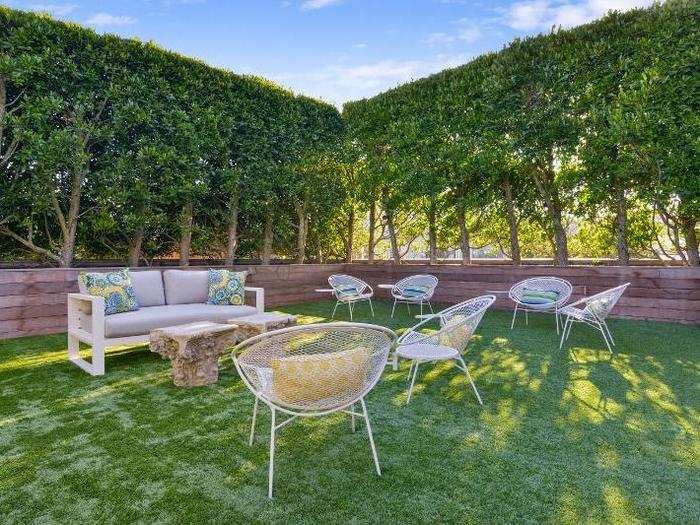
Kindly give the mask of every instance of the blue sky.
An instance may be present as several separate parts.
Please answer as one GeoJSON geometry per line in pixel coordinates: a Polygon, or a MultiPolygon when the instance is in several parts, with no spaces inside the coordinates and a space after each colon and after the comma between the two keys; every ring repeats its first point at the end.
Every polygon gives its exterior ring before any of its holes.
{"type": "Polygon", "coordinates": [[[396,85],[462,63],[483,52],[500,49],[515,37],[546,31],[554,25],[569,27],[597,18],[611,9],[623,10],[651,4],[651,0],[501,0],[492,2],[461,0],[53,0],[0,0],[0,4],[16,8],[48,12],[57,18],[74,21],[97,30],[156,42],[162,47],[199,58],[212,65],[266,77],[291,89],[341,106],[343,102],[371,96],[396,85]]]}

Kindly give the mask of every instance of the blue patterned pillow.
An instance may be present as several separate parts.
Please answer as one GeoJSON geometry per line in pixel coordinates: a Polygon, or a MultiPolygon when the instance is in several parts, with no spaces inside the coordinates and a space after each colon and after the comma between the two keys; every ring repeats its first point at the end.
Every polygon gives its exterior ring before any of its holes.
{"type": "Polygon", "coordinates": [[[248,272],[237,272],[221,269],[209,269],[209,282],[207,303],[221,305],[240,305],[244,304],[245,296],[245,279],[248,272]]]}
{"type": "Polygon", "coordinates": [[[85,288],[88,294],[103,297],[105,300],[105,315],[109,315],[138,310],[139,306],[133,287],[129,271],[127,268],[119,271],[103,273],[91,272],[79,272],[79,279],[85,288]]]}

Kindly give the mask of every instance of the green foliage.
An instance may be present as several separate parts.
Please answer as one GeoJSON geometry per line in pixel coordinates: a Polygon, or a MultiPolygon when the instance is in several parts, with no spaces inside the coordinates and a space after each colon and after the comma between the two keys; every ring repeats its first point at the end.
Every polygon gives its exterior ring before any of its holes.
{"type": "Polygon", "coordinates": [[[294,231],[285,227],[293,218],[293,206],[287,206],[304,191],[314,207],[331,211],[343,195],[323,193],[327,186],[320,177],[306,177],[315,170],[298,171],[299,164],[330,150],[343,132],[339,111],[327,104],[293,94],[265,80],[216,69],[147,44],[110,35],[102,36],[78,26],[61,23],[44,17],[0,7],[0,79],[7,95],[0,98],[0,159],[9,152],[9,161],[0,163],[0,235],[0,246],[19,254],[15,247],[67,266],[74,256],[125,258],[137,238],[142,238],[141,254],[147,258],[171,253],[186,246],[190,230],[195,251],[213,256],[224,254],[231,207],[240,208],[243,257],[259,250],[260,223],[268,209],[274,214],[280,253],[293,251],[294,231]],[[191,212],[194,224],[187,222],[191,212]]]}

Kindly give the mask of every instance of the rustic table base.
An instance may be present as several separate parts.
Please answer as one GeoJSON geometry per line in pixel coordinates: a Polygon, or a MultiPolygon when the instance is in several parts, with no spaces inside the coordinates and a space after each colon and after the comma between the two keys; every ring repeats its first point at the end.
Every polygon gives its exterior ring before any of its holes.
{"type": "Polygon", "coordinates": [[[227,320],[227,322],[238,325],[238,332],[241,337],[241,341],[258,335],[265,332],[296,325],[297,320],[295,316],[287,314],[275,313],[261,313],[227,320]]]}
{"type": "Polygon", "coordinates": [[[241,334],[236,325],[222,324],[207,322],[199,322],[153,330],[150,335],[150,350],[172,360],[172,376],[175,386],[188,387],[203,386],[218,382],[218,358],[232,346],[241,340],[241,334]]]}

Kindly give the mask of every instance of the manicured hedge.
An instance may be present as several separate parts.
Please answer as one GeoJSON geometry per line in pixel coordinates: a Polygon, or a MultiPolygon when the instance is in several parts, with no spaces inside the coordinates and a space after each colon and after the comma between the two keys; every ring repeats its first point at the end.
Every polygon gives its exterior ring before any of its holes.
{"type": "MultiPolygon", "coordinates": [[[[609,245],[615,246],[621,264],[628,263],[631,251],[664,250],[664,243],[655,239],[660,233],[689,264],[699,265],[697,227],[700,216],[700,115],[698,111],[698,58],[700,54],[700,2],[673,0],[647,9],[611,14],[600,20],[569,30],[514,41],[499,53],[482,55],[469,63],[399,87],[372,98],[347,104],[343,114],[373,173],[371,198],[380,204],[389,223],[397,213],[421,208],[427,219],[431,257],[436,257],[441,217],[454,217],[445,229],[460,230],[460,246],[468,253],[470,224],[486,232],[488,244],[498,244],[518,262],[521,249],[519,237],[535,228],[544,232],[552,246],[557,264],[567,265],[570,238],[587,225],[606,225],[609,245]]],[[[592,245],[599,241],[590,231],[584,239],[592,245]]],[[[396,226],[389,225],[389,235],[395,236],[396,226]]]]}
{"type": "MultiPolygon", "coordinates": [[[[299,168],[333,148],[343,130],[339,112],[330,105],[293,94],[264,79],[239,75],[158,48],[154,44],[97,34],[83,27],[0,7],[0,251],[0,260],[30,253],[67,267],[76,256],[130,257],[135,264],[140,258],[179,252],[185,264],[192,246],[204,255],[236,257],[240,245],[247,254],[262,251],[265,223],[274,224],[266,239],[278,253],[294,252],[294,196],[305,181],[299,168]]],[[[331,210],[343,192],[309,192],[318,206],[331,210]]]]}

